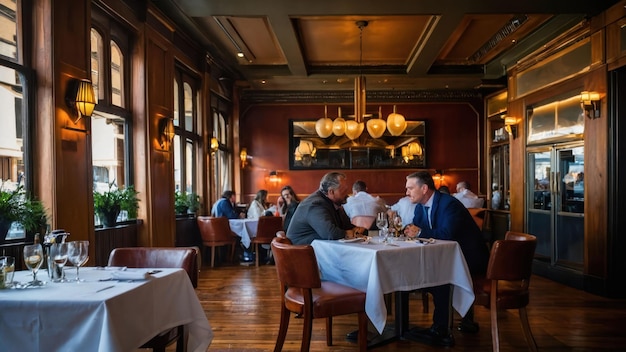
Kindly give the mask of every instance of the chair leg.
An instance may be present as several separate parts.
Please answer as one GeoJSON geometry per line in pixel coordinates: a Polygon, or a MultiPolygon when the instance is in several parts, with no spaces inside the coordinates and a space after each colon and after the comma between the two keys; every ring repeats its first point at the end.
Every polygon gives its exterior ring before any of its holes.
{"type": "Polygon", "coordinates": [[[303,319],[304,320],[303,325],[303,333],[301,347],[301,352],[309,351],[310,347],[310,343],[312,334],[312,323],[313,319],[312,314],[312,309],[308,312],[305,308],[303,319]]]}
{"type": "Polygon", "coordinates": [[[428,313],[429,311],[429,301],[428,294],[426,291],[422,291],[421,293],[422,297],[423,313],[428,313]]]}
{"type": "Polygon", "coordinates": [[[327,346],[332,346],[332,317],[327,317],[326,320],[326,338],[327,346]]]}
{"type": "Polygon", "coordinates": [[[358,313],[358,340],[359,352],[363,352],[367,351],[368,345],[368,339],[367,341],[368,333],[368,319],[366,314],[364,311],[358,313]]]}
{"type": "Polygon", "coordinates": [[[290,316],[291,312],[285,307],[283,302],[281,309],[281,314],[279,331],[275,347],[273,352],[278,352],[282,351],[288,328],[290,316]]]}
{"type": "Polygon", "coordinates": [[[498,330],[497,307],[497,280],[492,280],[491,284],[490,301],[490,308],[491,326],[492,340],[493,352],[499,352],[499,341],[498,330]]]}
{"type": "Polygon", "coordinates": [[[215,246],[211,246],[211,268],[214,268],[216,248],[215,246]]]}
{"type": "Polygon", "coordinates": [[[229,261],[230,259],[230,263],[233,263],[234,259],[235,251],[235,246],[234,242],[231,246],[231,251],[229,261]]]}
{"type": "Polygon", "coordinates": [[[255,263],[256,267],[259,267],[259,243],[255,243],[255,263]]]}
{"type": "Polygon", "coordinates": [[[537,352],[538,348],[535,340],[532,334],[529,323],[526,308],[522,307],[523,308],[519,308],[519,315],[524,335],[528,345],[529,349],[534,352],[537,352]]]}

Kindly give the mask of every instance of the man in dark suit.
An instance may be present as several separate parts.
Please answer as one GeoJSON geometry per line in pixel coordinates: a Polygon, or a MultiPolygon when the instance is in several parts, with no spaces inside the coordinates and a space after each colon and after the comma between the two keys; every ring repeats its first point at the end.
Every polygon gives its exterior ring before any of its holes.
{"type": "Polygon", "coordinates": [[[335,240],[344,238],[350,238],[356,235],[365,233],[365,229],[351,224],[349,219],[342,207],[345,202],[349,189],[345,175],[337,172],[330,172],[323,176],[318,190],[310,195],[299,204],[294,213],[287,231],[287,237],[295,244],[311,244],[315,239],[330,240],[335,240]]]}
{"type": "MultiPolygon", "coordinates": [[[[486,273],[489,256],[488,248],[484,242],[482,234],[471,215],[462,203],[452,196],[436,190],[433,179],[429,173],[421,171],[407,176],[406,187],[406,193],[416,205],[413,221],[405,230],[405,234],[410,237],[434,238],[444,240],[453,240],[458,242],[472,276],[486,273]]],[[[435,308],[433,314],[433,324],[430,329],[413,331],[416,336],[438,345],[450,346],[454,345],[454,338],[449,329],[450,305],[450,285],[443,285],[425,289],[433,295],[435,308]]],[[[460,330],[470,330],[474,326],[476,332],[478,328],[477,324],[473,322],[473,311],[472,307],[462,322],[460,330]]]]}

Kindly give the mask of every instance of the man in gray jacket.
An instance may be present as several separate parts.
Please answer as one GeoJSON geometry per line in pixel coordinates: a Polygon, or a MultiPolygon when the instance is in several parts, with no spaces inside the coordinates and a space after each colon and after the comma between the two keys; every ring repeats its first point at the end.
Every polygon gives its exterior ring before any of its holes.
{"type": "Polygon", "coordinates": [[[361,227],[356,227],[352,225],[342,206],[350,189],[347,183],[345,174],[334,172],[330,172],[323,176],[320,182],[320,188],[301,202],[297,208],[293,216],[289,227],[287,231],[287,237],[295,244],[311,244],[315,239],[330,240],[335,240],[345,238],[350,238],[364,234],[365,229],[361,227]]]}

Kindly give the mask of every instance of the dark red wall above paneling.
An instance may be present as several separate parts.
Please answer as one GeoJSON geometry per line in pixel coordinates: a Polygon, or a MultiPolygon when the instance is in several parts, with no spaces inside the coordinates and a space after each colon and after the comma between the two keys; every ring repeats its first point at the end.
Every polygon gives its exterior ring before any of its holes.
{"type": "MultiPolygon", "coordinates": [[[[248,202],[259,189],[268,189],[270,196],[268,200],[274,202],[283,185],[291,185],[299,196],[306,196],[318,188],[321,177],[330,170],[289,170],[289,120],[316,120],[324,116],[324,104],[312,104],[310,105],[261,105],[250,107],[240,119],[240,134],[241,146],[247,148],[249,154],[252,158],[243,173],[242,201],[248,202]],[[274,170],[278,172],[280,182],[270,182],[269,173],[274,170]]],[[[453,190],[458,181],[465,180],[471,183],[477,192],[483,170],[483,127],[482,106],[475,107],[469,103],[416,103],[397,105],[397,111],[405,116],[407,120],[426,120],[426,169],[432,171],[439,169],[444,170],[444,178],[442,182],[453,190]]],[[[370,193],[377,194],[384,198],[391,204],[404,195],[406,176],[417,169],[385,169],[357,170],[341,169],[348,177],[350,184],[360,178],[366,182],[370,193]]],[[[336,116],[337,107],[329,105],[328,110],[331,118],[336,116]]],[[[383,116],[386,110],[391,111],[391,106],[383,106],[383,116]]]]}

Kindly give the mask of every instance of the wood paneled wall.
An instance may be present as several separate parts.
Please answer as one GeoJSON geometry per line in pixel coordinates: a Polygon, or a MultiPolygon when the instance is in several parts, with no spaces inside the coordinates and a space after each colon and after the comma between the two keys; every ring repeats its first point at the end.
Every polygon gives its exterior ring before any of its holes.
{"type": "MultiPolygon", "coordinates": [[[[246,147],[252,158],[242,175],[241,201],[246,202],[252,199],[259,189],[267,189],[270,195],[268,200],[273,203],[284,185],[291,185],[301,198],[317,190],[322,176],[330,170],[289,170],[289,120],[316,120],[324,115],[324,105],[317,104],[285,105],[253,105],[241,118],[240,138],[242,147],[246,147]],[[272,169],[278,171],[281,181],[277,183],[269,182],[269,173],[272,169]]],[[[469,102],[465,103],[417,103],[397,105],[397,110],[409,120],[426,120],[426,150],[427,170],[444,169],[443,183],[454,190],[457,182],[463,180],[470,182],[477,193],[482,193],[481,176],[484,172],[482,136],[484,123],[484,118],[477,111],[483,111],[481,102],[469,102]]],[[[391,169],[351,170],[338,170],[346,173],[350,183],[360,179],[366,182],[369,192],[381,196],[391,205],[405,194],[406,175],[418,169],[391,169]]],[[[328,111],[336,111],[336,107],[328,104],[328,111]]],[[[383,111],[392,109],[384,106],[383,111]]]]}

